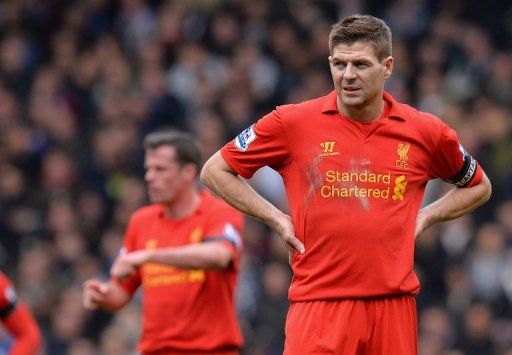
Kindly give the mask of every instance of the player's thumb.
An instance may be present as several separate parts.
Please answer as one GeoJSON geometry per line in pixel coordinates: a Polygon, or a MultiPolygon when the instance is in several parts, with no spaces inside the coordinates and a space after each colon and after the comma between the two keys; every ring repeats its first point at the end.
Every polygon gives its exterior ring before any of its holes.
{"type": "Polygon", "coordinates": [[[415,239],[419,237],[419,235],[423,232],[424,228],[424,227],[420,220],[417,220],[415,226],[414,237],[415,239]]]}

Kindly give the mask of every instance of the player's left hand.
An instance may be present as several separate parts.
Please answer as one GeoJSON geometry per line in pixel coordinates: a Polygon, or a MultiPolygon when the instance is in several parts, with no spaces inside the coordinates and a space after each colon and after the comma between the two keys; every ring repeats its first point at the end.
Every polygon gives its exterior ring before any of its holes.
{"type": "Polygon", "coordinates": [[[430,216],[426,210],[422,209],[423,210],[420,210],[416,219],[415,232],[414,237],[415,235],[415,239],[419,237],[419,235],[429,227],[432,225],[432,220],[430,216]]]}

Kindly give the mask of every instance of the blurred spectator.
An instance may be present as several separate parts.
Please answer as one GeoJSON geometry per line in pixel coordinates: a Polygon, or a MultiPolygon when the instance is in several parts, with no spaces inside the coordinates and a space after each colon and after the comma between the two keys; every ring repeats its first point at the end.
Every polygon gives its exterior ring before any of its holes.
{"type": "Polygon", "coordinates": [[[462,351],[464,354],[469,355],[494,354],[496,349],[496,348],[491,337],[491,330],[493,314],[490,308],[486,304],[480,303],[476,303],[469,308],[464,319],[464,329],[457,342],[455,347],[462,351]]]}
{"type": "Polygon", "coordinates": [[[287,292],[290,281],[290,274],[289,267],[285,264],[274,262],[266,265],[263,270],[261,278],[262,293],[256,306],[255,316],[253,320],[254,327],[251,340],[248,345],[248,352],[252,347],[261,349],[267,354],[282,354],[285,334],[283,325],[285,321],[288,308],[288,303],[286,299],[287,292]]]}
{"type": "Polygon", "coordinates": [[[468,257],[468,268],[474,293],[478,298],[483,300],[492,304],[496,304],[503,295],[502,283],[501,282],[505,264],[505,256],[504,252],[505,240],[505,236],[503,231],[498,225],[492,224],[487,224],[480,227],[475,238],[475,247],[468,257]]]}
{"type": "Polygon", "coordinates": [[[419,354],[428,355],[442,354],[443,350],[447,350],[453,343],[455,339],[455,335],[454,328],[449,315],[445,310],[439,307],[428,307],[420,313],[419,332],[421,335],[419,338],[419,354]]]}

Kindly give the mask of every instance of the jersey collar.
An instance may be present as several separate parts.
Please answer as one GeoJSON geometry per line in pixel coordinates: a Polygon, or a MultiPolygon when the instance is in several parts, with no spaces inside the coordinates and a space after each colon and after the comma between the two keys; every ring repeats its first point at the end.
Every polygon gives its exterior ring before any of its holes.
{"type": "MultiPolygon", "coordinates": [[[[391,95],[384,91],[383,97],[389,104],[390,109],[389,110],[389,117],[395,119],[402,121],[405,121],[407,116],[401,106],[401,104],[396,101],[391,95]]],[[[336,91],[333,91],[324,97],[324,101],[322,105],[322,113],[329,113],[338,112],[337,103],[337,96],[336,91]]]]}
{"type": "Polygon", "coordinates": [[[206,189],[200,188],[199,191],[200,198],[201,200],[197,208],[195,213],[200,214],[205,212],[208,210],[211,200],[212,196],[206,189]]]}

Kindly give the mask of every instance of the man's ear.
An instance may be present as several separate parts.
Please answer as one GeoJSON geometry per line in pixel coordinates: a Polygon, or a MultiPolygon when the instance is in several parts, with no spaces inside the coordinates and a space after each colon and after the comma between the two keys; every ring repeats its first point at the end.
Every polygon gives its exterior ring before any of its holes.
{"type": "Polygon", "coordinates": [[[393,68],[394,58],[391,56],[389,56],[383,60],[383,63],[386,69],[385,70],[385,79],[386,79],[391,76],[393,68]]]}
{"type": "Polygon", "coordinates": [[[196,179],[199,173],[199,172],[195,164],[189,163],[185,164],[184,164],[182,168],[182,173],[187,179],[192,181],[196,179]]]}

